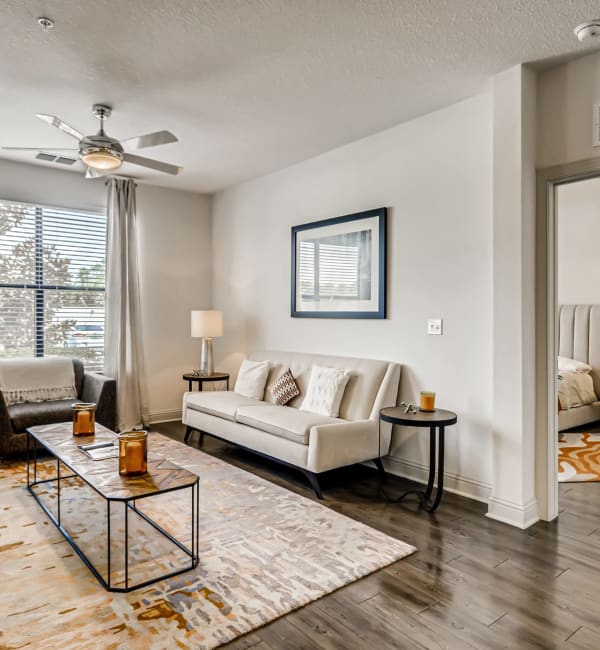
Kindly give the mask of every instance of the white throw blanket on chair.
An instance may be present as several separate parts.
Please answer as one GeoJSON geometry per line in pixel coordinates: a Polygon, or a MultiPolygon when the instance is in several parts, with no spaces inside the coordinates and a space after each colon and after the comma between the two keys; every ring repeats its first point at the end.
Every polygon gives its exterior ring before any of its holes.
{"type": "Polygon", "coordinates": [[[28,358],[0,359],[0,389],[7,405],[28,402],[38,402],[52,400],[77,399],[74,368],[72,360],[67,358],[52,357],[44,358],[28,358]]]}

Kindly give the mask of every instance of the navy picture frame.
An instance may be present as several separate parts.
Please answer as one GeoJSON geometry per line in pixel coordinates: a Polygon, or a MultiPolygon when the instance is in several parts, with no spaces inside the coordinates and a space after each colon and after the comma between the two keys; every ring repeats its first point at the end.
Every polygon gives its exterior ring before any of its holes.
{"type": "Polygon", "coordinates": [[[386,306],[387,246],[387,207],[382,207],[375,209],[336,217],[295,226],[291,228],[291,317],[297,318],[385,319],[387,314],[386,306]],[[379,254],[378,277],[377,309],[372,311],[302,311],[297,309],[297,279],[296,275],[297,261],[297,234],[303,231],[366,219],[378,217],[378,241],[372,245],[377,245],[379,254]]]}

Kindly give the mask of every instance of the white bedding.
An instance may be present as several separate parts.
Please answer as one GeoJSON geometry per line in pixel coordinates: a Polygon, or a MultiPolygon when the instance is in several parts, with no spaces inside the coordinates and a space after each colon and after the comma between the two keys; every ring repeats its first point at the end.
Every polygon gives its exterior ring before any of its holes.
{"type": "Polygon", "coordinates": [[[557,366],[559,371],[567,372],[580,373],[590,373],[592,370],[592,366],[584,362],[579,361],[565,357],[559,355],[557,359],[557,366]]]}
{"type": "Polygon", "coordinates": [[[561,409],[565,410],[596,402],[598,399],[594,391],[593,382],[592,378],[589,373],[581,372],[568,372],[559,370],[558,375],[558,398],[560,403],[561,409]]]}

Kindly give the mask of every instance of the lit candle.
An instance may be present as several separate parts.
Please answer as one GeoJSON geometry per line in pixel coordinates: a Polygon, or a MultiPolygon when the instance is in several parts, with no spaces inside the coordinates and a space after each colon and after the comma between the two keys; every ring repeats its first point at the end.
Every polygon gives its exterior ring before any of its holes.
{"type": "Polygon", "coordinates": [[[90,432],[90,423],[91,425],[90,412],[83,410],[77,413],[77,429],[79,434],[90,432]]]}
{"type": "Polygon", "coordinates": [[[95,411],[96,405],[92,403],[77,403],[73,405],[73,436],[93,435],[95,432],[95,411]]]}
{"type": "Polygon", "coordinates": [[[127,472],[130,474],[135,474],[142,473],[146,471],[145,463],[144,442],[139,441],[131,441],[126,443],[125,457],[125,461],[127,472]]]}
{"type": "Polygon", "coordinates": [[[119,473],[124,476],[133,476],[143,474],[147,472],[147,431],[129,431],[127,432],[121,432],[118,437],[119,441],[119,473]]]}

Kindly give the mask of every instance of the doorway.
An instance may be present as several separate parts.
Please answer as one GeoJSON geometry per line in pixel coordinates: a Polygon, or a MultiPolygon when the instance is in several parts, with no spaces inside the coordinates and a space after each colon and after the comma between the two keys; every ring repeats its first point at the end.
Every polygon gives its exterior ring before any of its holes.
{"type": "Polygon", "coordinates": [[[600,176],[561,184],[556,187],[556,279],[558,342],[557,371],[556,379],[558,416],[558,483],[566,485],[559,493],[576,483],[591,487],[600,481],[600,366],[600,256],[597,251],[600,240],[600,176]]]}
{"type": "Polygon", "coordinates": [[[551,520],[558,516],[559,481],[566,484],[592,482],[593,477],[584,476],[585,458],[589,458],[590,448],[598,440],[598,459],[600,463],[600,325],[600,255],[590,251],[596,227],[600,236],[600,160],[588,160],[538,172],[537,193],[537,239],[536,316],[538,324],[536,354],[536,474],[538,501],[541,519],[551,520]],[[565,464],[565,455],[570,455],[575,462],[565,464]],[[595,435],[576,435],[564,437],[566,433],[595,435]],[[595,224],[593,201],[597,207],[595,224]],[[586,395],[586,388],[593,392],[586,395]],[[595,340],[597,329],[599,340],[595,340]]]}

